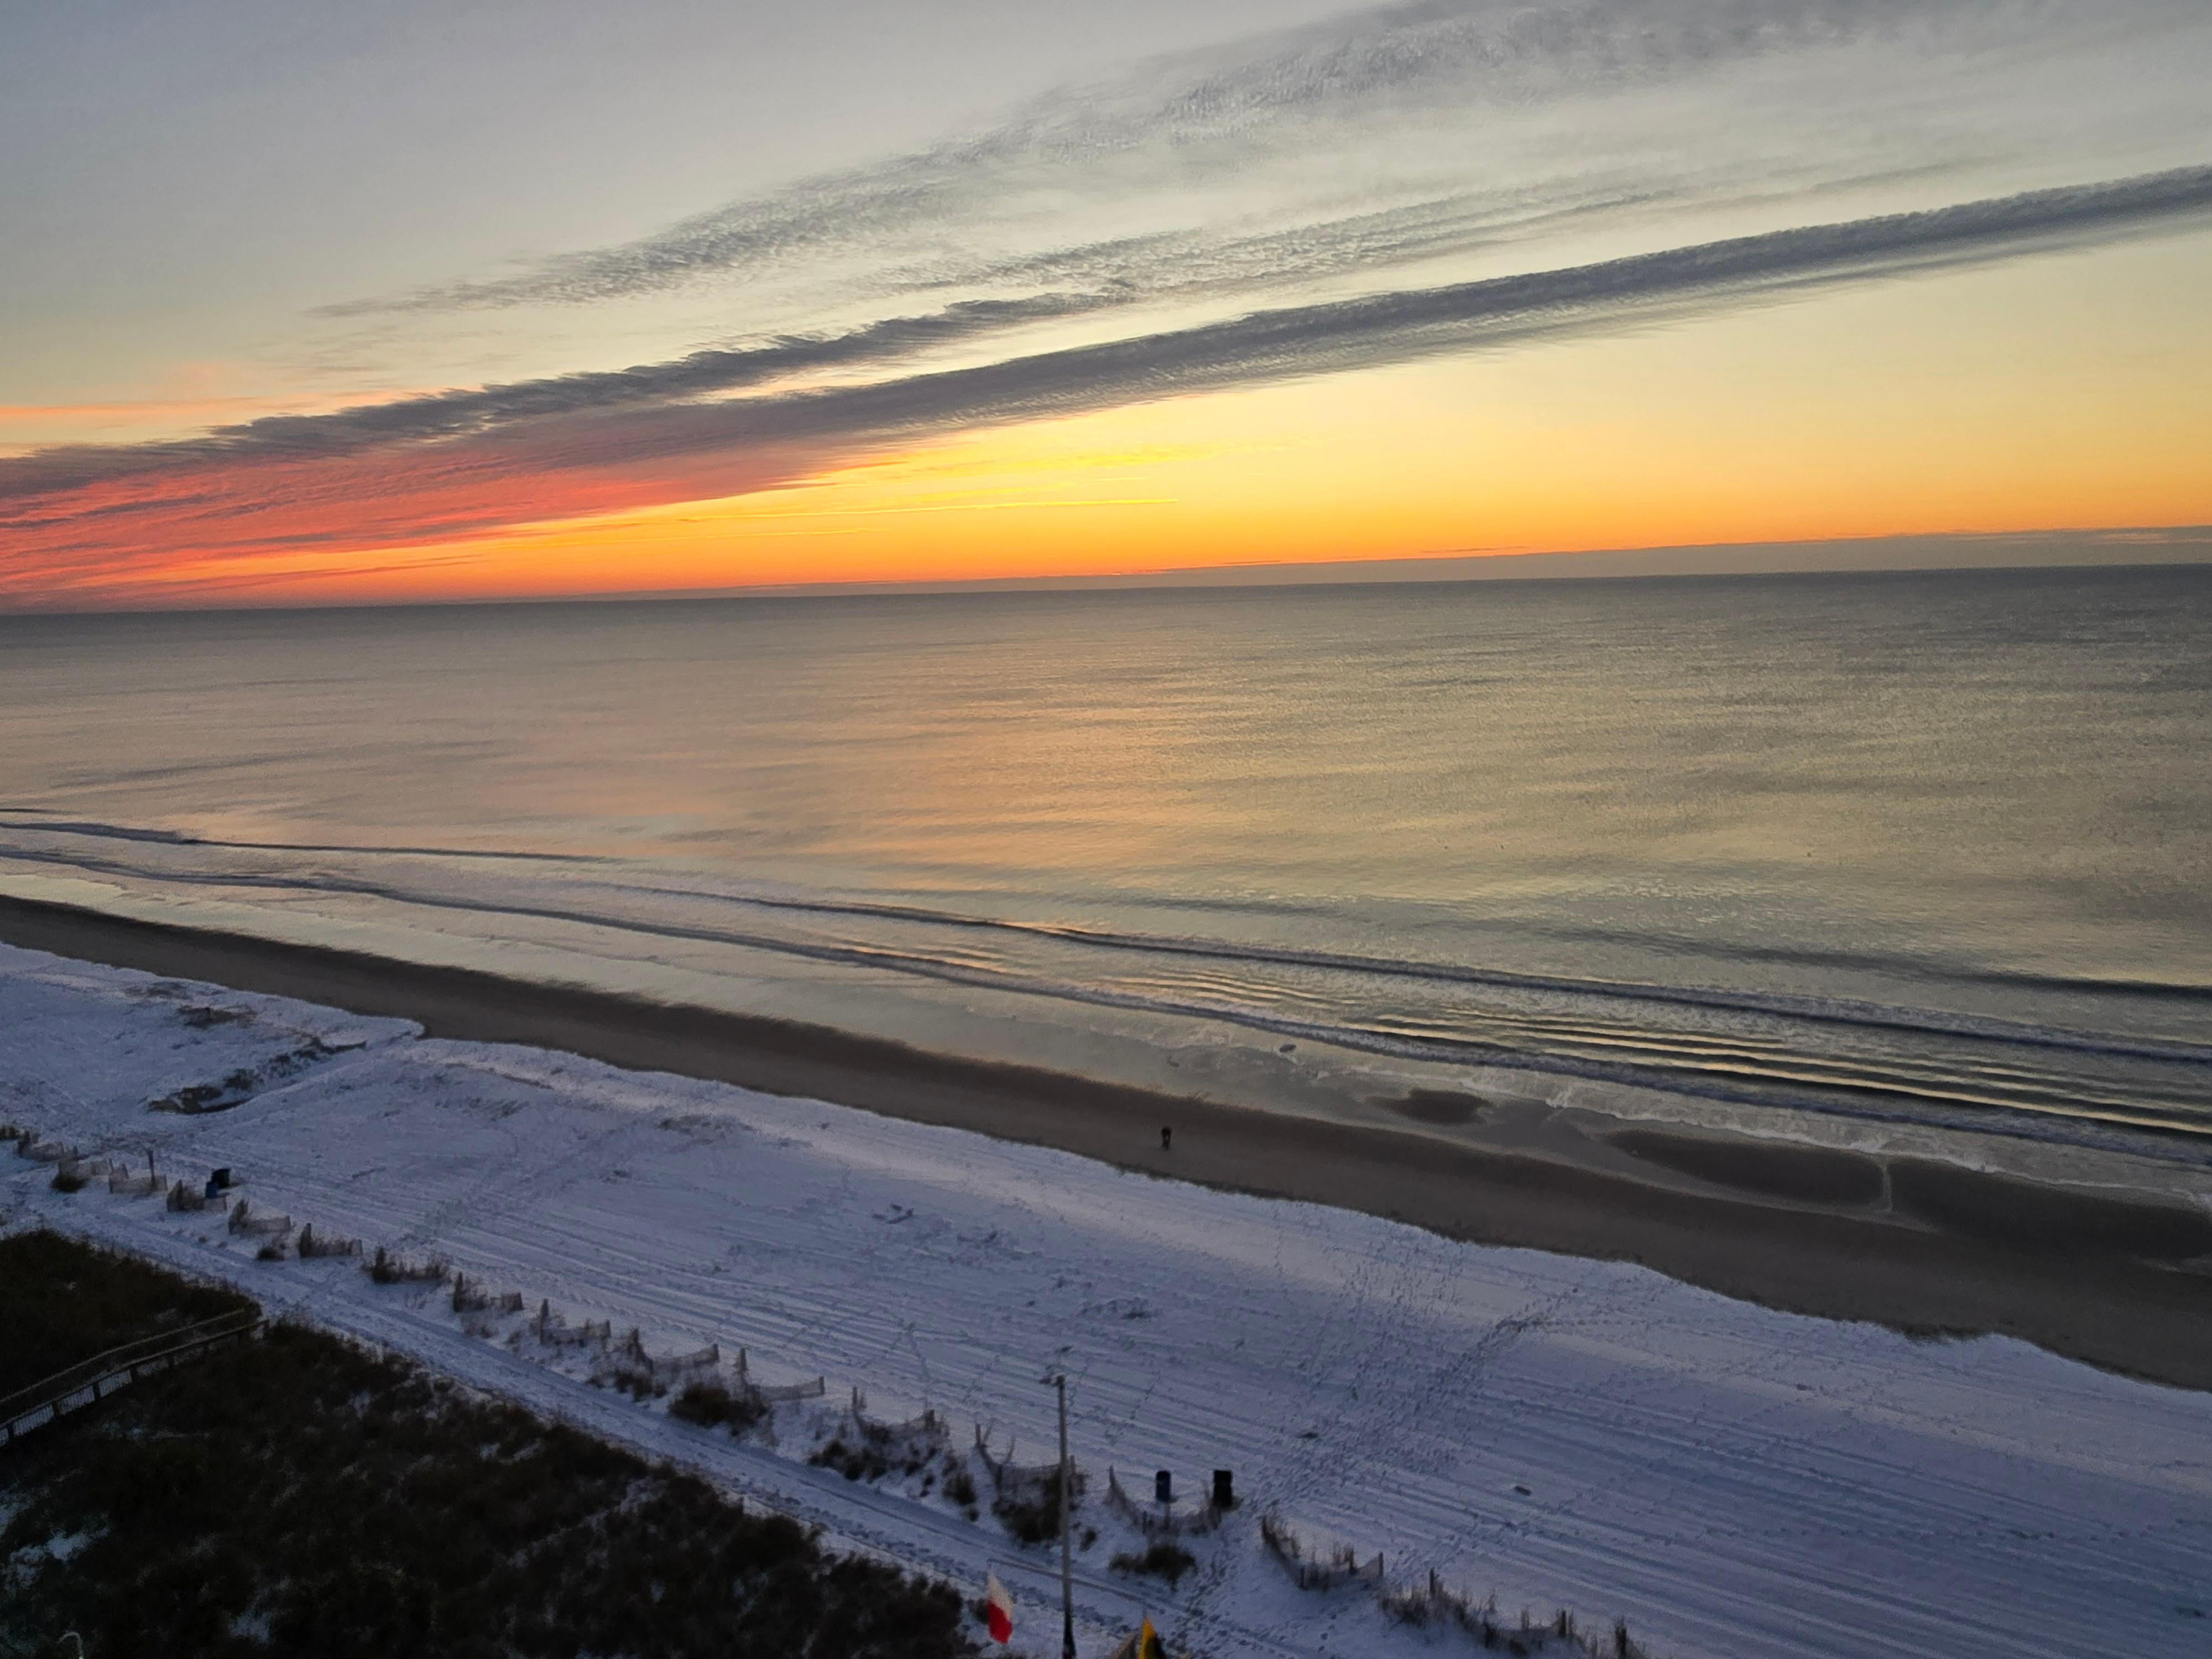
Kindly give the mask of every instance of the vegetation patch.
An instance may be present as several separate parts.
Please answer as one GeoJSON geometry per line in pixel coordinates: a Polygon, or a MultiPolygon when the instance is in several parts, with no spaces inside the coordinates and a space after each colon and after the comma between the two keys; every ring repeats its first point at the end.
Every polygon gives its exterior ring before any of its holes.
{"type": "MultiPolygon", "coordinates": [[[[993,1512],[1018,1541],[1030,1545],[1059,1538],[1061,1512],[1061,1477],[1060,1469],[1054,1466],[1046,1473],[1033,1479],[1004,1480],[993,1504],[993,1512]]],[[[1085,1484],[1083,1472],[1078,1468],[1070,1482],[1071,1510],[1080,1503],[1085,1484]]]]}
{"type": "Polygon", "coordinates": [[[36,1231],[0,1237],[0,1306],[4,1306],[5,1341],[0,1341],[0,1395],[13,1393],[122,1344],[251,1307],[250,1300],[234,1292],[188,1283],[131,1257],[76,1243],[52,1232],[36,1231]]]}
{"type": "Polygon", "coordinates": [[[251,1009],[207,1005],[182,1006],[177,1012],[180,1022],[191,1030],[205,1030],[234,1024],[252,1023],[255,1017],[251,1009]]]}
{"type": "MultiPolygon", "coordinates": [[[[235,1107],[270,1086],[285,1082],[341,1052],[312,1038],[300,1048],[274,1057],[257,1067],[239,1067],[228,1073],[220,1083],[188,1085],[147,1102],[147,1110],[193,1115],[222,1111],[235,1107]]],[[[209,1010],[216,1017],[204,1024],[230,1023],[223,1011],[209,1010]]],[[[241,1010],[235,1018],[251,1018],[251,1013],[241,1010]]],[[[185,1023],[197,1024],[187,1013],[185,1023]]]]}
{"type": "Polygon", "coordinates": [[[947,1462],[948,1471],[944,1484],[944,1491],[951,1500],[962,1506],[969,1519],[975,1518],[978,1501],[978,1492],[973,1475],[965,1467],[958,1465],[948,1457],[947,1462]]]}
{"type": "MultiPolygon", "coordinates": [[[[750,1512],[704,1482],[307,1328],[279,1325],[264,1339],[148,1378],[21,1440],[0,1466],[0,1655],[51,1654],[64,1630],[79,1631],[90,1654],[235,1656],[306,1653],[337,1659],[419,1651],[463,1659],[643,1654],[665,1656],[805,1654],[811,1659],[935,1659],[975,1654],[956,1593],[869,1561],[831,1559],[797,1522],[750,1512]]],[[[41,1376],[133,1336],[251,1304],[45,1234],[0,1242],[11,1330],[0,1367],[41,1376]]]]}
{"type": "Polygon", "coordinates": [[[758,1423],[768,1413],[768,1403],[751,1390],[734,1391],[719,1382],[694,1382],[682,1389],[668,1406],[669,1413],[675,1418],[704,1426],[728,1425],[733,1433],[741,1433],[758,1423]]]}
{"type": "Polygon", "coordinates": [[[379,1245],[373,1258],[363,1268],[374,1283],[381,1285],[408,1283],[442,1283],[452,1272],[448,1264],[434,1257],[422,1264],[410,1264],[390,1254],[379,1245]]]}
{"type": "Polygon", "coordinates": [[[1164,1578],[1171,1587],[1178,1583],[1181,1577],[1195,1567],[1195,1558],[1187,1550],[1170,1540],[1162,1540],[1152,1542],[1142,1554],[1131,1553],[1115,1554],[1110,1564],[1115,1570],[1134,1575],[1152,1576],[1164,1578]]]}
{"type": "Polygon", "coordinates": [[[841,1437],[833,1438],[811,1454],[809,1463],[837,1470],[848,1480],[876,1481],[890,1473],[892,1466],[884,1447],[859,1436],[850,1442],[841,1437]]]}

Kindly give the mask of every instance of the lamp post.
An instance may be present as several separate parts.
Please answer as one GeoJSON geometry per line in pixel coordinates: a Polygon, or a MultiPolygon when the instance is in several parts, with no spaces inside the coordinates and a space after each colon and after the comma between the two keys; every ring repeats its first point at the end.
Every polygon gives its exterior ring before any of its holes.
{"type": "Polygon", "coordinates": [[[1060,1447],[1059,1499],[1063,1613],[1063,1659],[1077,1659],[1073,1620],[1072,1584],[1072,1483],[1067,1435],[1066,1379],[1064,1372],[1056,1374],[1053,1379],[1057,1389],[1060,1447]]]}

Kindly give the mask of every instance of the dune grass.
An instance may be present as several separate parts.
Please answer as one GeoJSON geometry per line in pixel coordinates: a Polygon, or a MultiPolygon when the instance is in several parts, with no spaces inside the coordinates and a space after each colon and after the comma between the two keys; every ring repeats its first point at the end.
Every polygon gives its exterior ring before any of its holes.
{"type": "Polygon", "coordinates": [[[86,1358],[126,1342],[252,1306],[247,1298],[230,1291],[187,1283],[131,1257],[78,1243],[46,1231],[0,1237],[0,1310],[4,1310],[5,1341],[0,1341],[0,1396],[26,1388],[86,1358]]]}
{"type": "MultiPolygon", "coordinates": [[[[1,1654],[49,1654],[63,1630],[80,1631],[89,1653],[143,1656],[311,1654],[331,1659],[422,1651],[452,1658],[626,1654],[937,1659],[975,1652],[956,1593],[869,1561],[832,1558],[795,1522],[750,1513],[702,1481],[307,1328],[278,1324],[265,1338],[147,1380],[21,1441],[0,1466],[1,1654]]],[[[129,1338],[161,1298],[212,1312],[239,1304],[145,1267],[34,1234],[0,1249],[8,1307],[37,1310],[43,1364],[129,1338]]]]}

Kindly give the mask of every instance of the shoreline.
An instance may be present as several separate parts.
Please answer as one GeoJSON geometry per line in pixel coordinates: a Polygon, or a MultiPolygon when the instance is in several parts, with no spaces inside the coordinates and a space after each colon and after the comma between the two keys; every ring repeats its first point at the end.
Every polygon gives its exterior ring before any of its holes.
{"type": "Polygon", "coordinates": [[[2212,1216],[2166,1203],[2135,1203],[1934,1162],[1775,1146],[1741,1137],[1644,1129],[1613,1136],[1601,1163],[1467,1145],[1425,1133],[1263,1112],[1001,1062],[976,1060],[784,1021],[119,917],[41,902],[0,898],[0,941],[67,957],[417,1022],[429,1036],[568,1051],[629,1069],[672,1073],[1056,1148],[1156,1177],[1363,1212],[1468,1242],[1638,1263],[1684,1283],[1784,1312],[1881,1324],[1917,1337],[2005,1334],[2101,1368],[2179,1388],[2212,1390],[2212,1277],[2154,1264],[2212,1253],[2212,1216]],[[1173,1151],[1159,1149],[1160,1125],[1175,1127],[1173,1151]]]}

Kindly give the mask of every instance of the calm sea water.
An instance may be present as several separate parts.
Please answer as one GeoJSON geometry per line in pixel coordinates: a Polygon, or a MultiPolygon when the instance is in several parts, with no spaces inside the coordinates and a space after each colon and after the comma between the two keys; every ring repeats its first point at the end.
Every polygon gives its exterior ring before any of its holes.
{"type": "Polygon", "coordinates": [[[702,602],[0,620],[0,889],[755,1008],[961,1048],[1218,1091],[1295,1110],[1351,1110],[1388,1084],[1516,1079],[1532,1093],[1655,1092],[1746,1112],[1956,1127],[2051,1142],[2118,1140],[2186,1160],[2212,1127],[2212,568],[702,602]]]}

